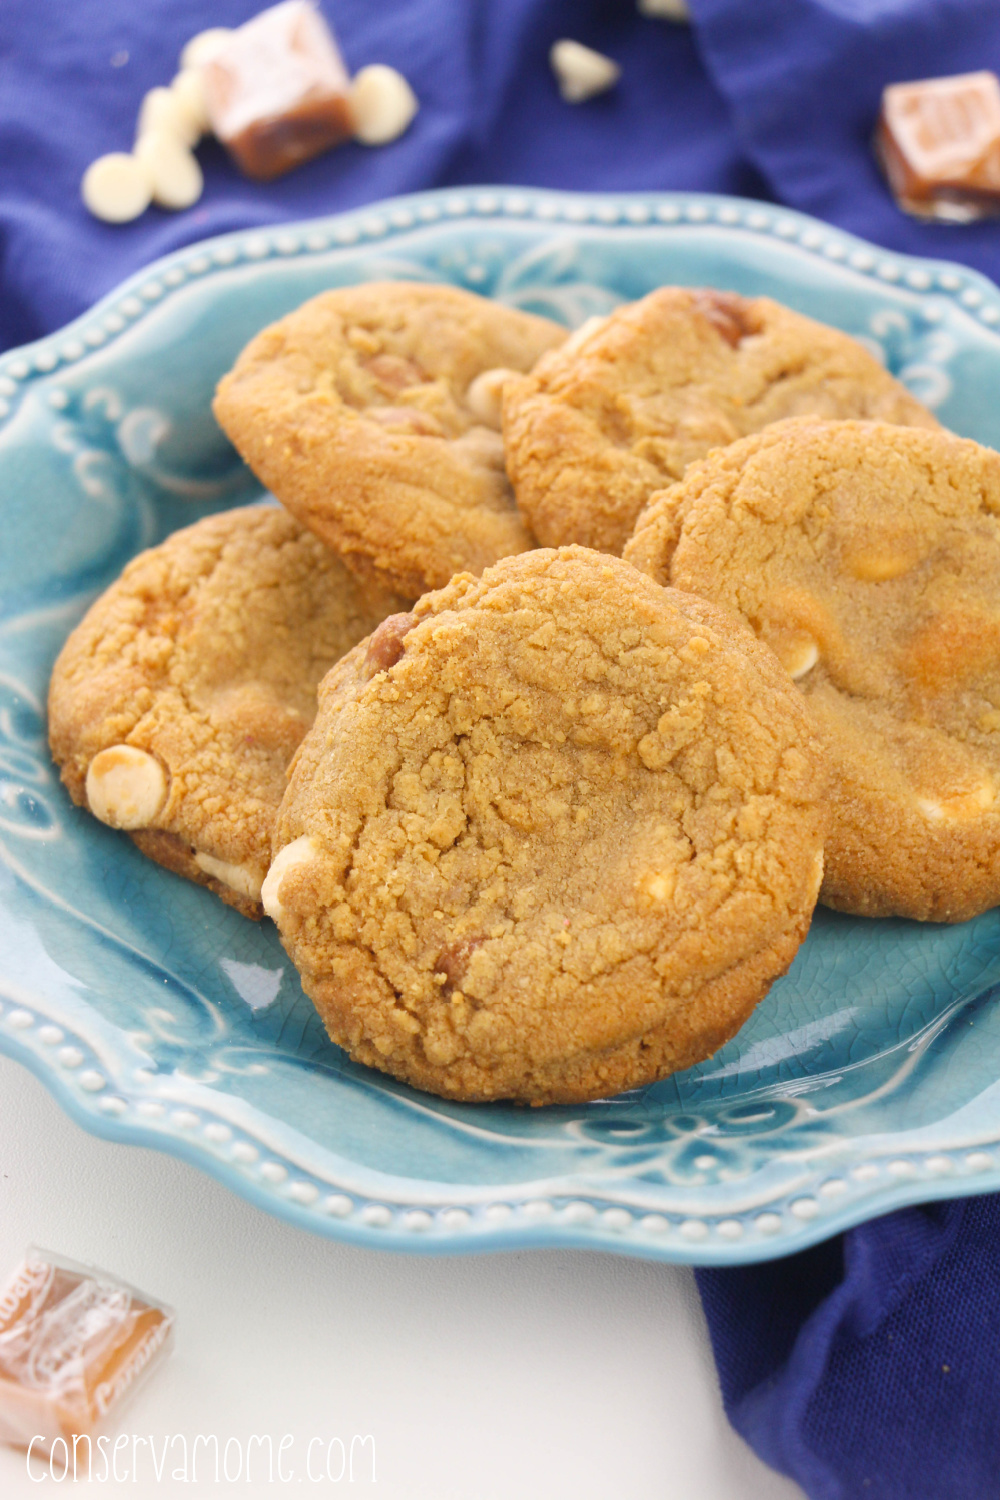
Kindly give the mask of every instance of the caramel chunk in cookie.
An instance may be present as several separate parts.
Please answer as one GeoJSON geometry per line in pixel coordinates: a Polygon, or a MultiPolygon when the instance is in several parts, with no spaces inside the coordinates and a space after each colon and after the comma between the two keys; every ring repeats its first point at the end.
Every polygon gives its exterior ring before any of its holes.
{"type": "Polygon", "coordinates": [[[802,692],[831,762],[832,819],[821,900],[835,908],[863,915],[960,922],[1000,901],[1000,454],[947,433],[852,421],[828,422],[801,419],[781,423],[695,464],[682,482],[654,496],[624,554],[661,583],[688,589],[739,612],[773,649],[802,692]]]}
{"type": "Polygon", "coordinates": [[[641,509],[654,491],[682,477],[687,464],[776,420],[802,414],[865,418],[936,428],[935,418],[854,339],[763,297],[748,299],[729,292],[665,287],[572,336],[562,348],[546,355],[531,374],[506,384],[503,393],[507,466],[524,519],[545,547],[575,542],[620,555],[641,509]]]}
{"type": "Polygon", "coordinates": [[[774,658],[735,617],[691,596],[661,588],[619,559],[574,547],[507,558],[476,580],[466,574],[417,602],[403,634],[389,621],[323,679],[317,721],[296,756],[275,832],[276,858],[264,887],[267,907],[332,1037],[357,1059],[449,1098],[543,1102],[585,1100],[648,1082],[705,1057],[732,1035],[793,956],[807,929],[819,884],[824,817],[822,760],[801,700],[774,658]],[[371,649],[382,632],[391,649],[371,649]]]}
{"type": "Polygon", "coordinates": [[[403,653],[405,638],[416,622],[416,617],[411,613],[399,613],[387,617],[369,637],[365,654],[365,664],[371,675],[387,670],[397,662],[403,653]]]}
{"type": "Polygon", "coordinates": [[[140,850],[158,863],[212,889],[229,904],[251,916],[261,915],[261,884],[270,863],[270,829],[285,786],[285,769],[315,714],[316,684],[329,668],[403,601],[382,588],[360,582],[302,525],[277,507],[249,507],[203,520],[136,558],[89,612],[65,645],[54,670],[49,703],[51,745],[72,798],[108,825],[129,831],[140,850]]]}
{"type": "Polygon", "coordinates": [[[513,501],[499,429],[499,393],[505,379],[530,370],[541,354],[564,340],[565,331],[547,320],[514,310],[451,286],[402,283],[368,283],[319,296],[255,338],[220,384],[214,408],[218,420],[253,470],[284,504],[362,575],[374,573],[409,598],[445,583],[460,569],[478,572],[501,557],[531,548],[533,540],[513,501]]]}

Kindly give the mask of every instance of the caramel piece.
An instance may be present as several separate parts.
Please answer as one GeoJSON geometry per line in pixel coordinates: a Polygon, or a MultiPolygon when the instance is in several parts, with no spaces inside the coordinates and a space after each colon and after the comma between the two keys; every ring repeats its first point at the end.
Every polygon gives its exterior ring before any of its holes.
{"type": "Polygon", "coordinates": [[[737,348],[743,338],[761,330],[749,318],[745,299],[734,294],[708,289],[695,289],[692,294],[693,307],[716,329],[731,348],[737,348]]]}
{"type": "Polygon", "coordinates": [[[450,995],[456,991],[460,991],[473,953],[484,943],[484,937],[476,937],[447,944],[441,951],[434,965],[435,984],[439,984],[444,995],[450,995]]]}
{"type": "Polygon", "coordinates": [[[45,1454],[60,1437],[72,1447],[72,1437],[93,1434],[168,1347],[174,1321],[174,1313],[106,1274],[65,1261],[32,1247],[0,1296],[0,1441],[45,1454]]]}
{"type": "Polygon", "coordinates": [[[354,123],[348,96],[349,76],[332,35],[321,15],[305,0],[285,0],[239,27],[202,66],[205,102],[212,130],[247,175],[262,180],[274,178],[353,135],[354,123]]]}
{"type": "Polygon", "coordinates": [[[1000,213],[1000,80],[993,72],[980,72],[888,86],[884,91],[874,144],[896,202],[904,211],[920,217],[961,223],[1000,213]]]}
{"type": "Polygon", "coordinates": [[[399,661],[405,649],[403,640],[417,621],[413,613],[400,613],[389,616],[378,626],[369,639],[364,662],[372,676],[389,669],[399,661]]]}

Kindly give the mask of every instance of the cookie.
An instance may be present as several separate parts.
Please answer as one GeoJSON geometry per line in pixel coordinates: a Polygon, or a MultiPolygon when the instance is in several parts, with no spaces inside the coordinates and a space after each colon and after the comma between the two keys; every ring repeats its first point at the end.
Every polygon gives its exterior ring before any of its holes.
{"type": "Polygon", "coordinates": [[[107,824],[127,830],[145,855],[212,890],[247,916],[261,916],[260,886],[270,860],[270,830],[285,787],[285,769],[314,717],[316,684],[333,664],[403,600],[356,579],[310,532],[277,506],[236,509],[202,520],[134,559],[73,632],[56,662],[49,695],[51,748],[71,797],[107,824]]]}
{"type": "Polygon", "coordinates": [[[957,922],[1000,903],[1000,454],[947,433],[860,422],[820,422],[799,418],[736,443],[690,469],[684,481],[652,499],[625,556],[661,583],[688,589],[741,613],[781,659],[803,695],[830,763],[832,812],[821,901],[844,912],[957,922]]]}
{"type": "Polygon", "coordinates": [[[850,337],[763,297],[748,299],[731,293],[665,287],[579,330],[558,350],[547,355],[530,375],[505,385],[503,427],[508,469],[520,509],[542,546],[577,543],[620,554],[650,493],[682,477],[689,463],[776,420],[802,414],[873,419],[932,428],[938,425],[933,416],[850,337]]]}
{"type": "Polygon", "coordinates": [[[317,721],[296,756],[275,831],[275,856],[262,897],[332,1038],[358,1060],[454,1100],[507,1098],[535,1104],[587,1100],[646,1083],[708,1056],[732,1035],[791,961],[807,929],[821,874],[823,763],[801,701],[776,660],[737,619],[707,603],[654,584],[622,560],[574,547],[507,558],[476,580],[466,574],[385,623],[334,668],[320,687],[317,721]]]}
{"type": "Polygon", "coordinates": [[[463,568],[477,573],[503,556],[524,551],[534,543],[515,505],[504,467],[499,398],[505,375],[529,370],[543,352],[565,339],[565,330],[548,320],[514,310],[451,286],[399,283],[369,283],[324,293],[255,337],[219,386],[214,407],[219,422],[261,481],[360,575],[375,573],[410,598],[444,583],[463,568]]]}

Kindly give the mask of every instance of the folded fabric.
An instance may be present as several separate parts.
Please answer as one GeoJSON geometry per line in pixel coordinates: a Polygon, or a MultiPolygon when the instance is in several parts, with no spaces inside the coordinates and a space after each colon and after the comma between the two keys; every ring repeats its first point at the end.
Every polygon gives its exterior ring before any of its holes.
{"type": "Polygon", "coordinates": [[[1000,74],[1000,14],[996,0],[752,0],[690,0],[699,50],[709,73],[728,106],[740,148],[763,174],[776,199],[892,249],[916,255],[959,260],[1000,281],[1000,230],[996,220],[970,225],[944,225],[917,221],[896,208],[876,165],[870,143],[883,89],[887,84],[990,69],[1000,74]]]}
{"type": "Polygon", "coordinates": [[[67,5],[64,0],[5,0],[0,9],[0,348],[34,338],[65,323],[154,257],[213,234],[329,213],[405,192],[452,184],[501,182],[575,189],[699,189],[767,197],[765,183],[740,155],[725,106],[698,60],[690,28],[642,18],[628,0],[328,0],[322,4],[352,71],[374,61],[396,66],[409,78],[422,106],[409,132],[386,148],[348,143],[270,184],[248,182],[214,141],[198,149],[205,176],[205,195],[192,209],[174,214],[153,207],[130,225],[106,225],[90,217],[79,198],[80,177],[93,157],[132,146],[138,109],[146,89],[171,82],[184,41],[206,26],[238,25],[264,7],[264,0],[107,0],[98,5],[67,5]],[[615,56],[624,74],[620,87],[580,108],[562,102],[548,63],[549,46],[567,35],[615,56]]]}
{"type": "MultiPolygon", "coordinates": [[[[171,80],[183,42],[206,26],[237,25],[263,7],[264,0],[105,0],[99,5],[67,5],[65,0],[6,0],[0,10],[0,349],[61,326],[154,257],[211,234],[335,212],[399,193],[459,183],[515,183],[578,190],[689,189],[778,199],[899,251],[963,261],[1000,279],[1000,225],[944,227],[913,222],[894,206],[870,154],[870,135],[884,83],[1000,65],[996,0],[692,0],[693,29],[643,17],[625,0],[322,0],[351,69],[382,61],[403,70],[422,102],[409,133],[384,149],[348,144],[271,184],[248,183],[214,142],[199,148],[206,181],[202,201],[184,213],[150,210],[132,225],[108,226],[89,217],[79,198],[80,177],[94,156],[130,147],[143,93],[171,80]],[[624,70],[617,89],[576,109],[560,100],[548,63],[548,48],[566,35],[614,56],[624,70]]],[[[893,1500],[981,1500],[1000,1491],[1000,1329],[1000,1199],[990,1198],[897,1213],[787,1261],[698,1276],[728,1410],[737,1428],[767,1461],[796,1478],[812,1497],[893,1500]]]]}
{"type": "Polygon", "coordinates": [[[765,1461],[794,1478],[813,1500],[986,1500],[1000,1491],[1000,1256],[1000,1198],[992,1196],[899,1211],[792,1258],[732,1270],[697,1273],[728,1414],[735,1427],[765,1461]]]}
{"type": "MultiPolygon", "coordinates": [[[[1000,1259],[996,1254],[1000,1197],[902,1211],[858,1228],[812,1251],[771,1264],[697,1274],[727,1409],[734,1426],[766,1461],[795,1479],[813,1500],[980,1500],[1000,1492],[1000,1259]]],[[[754,0],[691,0],[699,53],[727,105],[741,149],[766,178],[774,198],[897,251],[964,262],[1000,280],[1000,224],[949,226],[917,222],[896,208],[874,162],[870,141],[883,87],[890,83],[1000,67],[1000,26],[996,0],[754,0]]]]}

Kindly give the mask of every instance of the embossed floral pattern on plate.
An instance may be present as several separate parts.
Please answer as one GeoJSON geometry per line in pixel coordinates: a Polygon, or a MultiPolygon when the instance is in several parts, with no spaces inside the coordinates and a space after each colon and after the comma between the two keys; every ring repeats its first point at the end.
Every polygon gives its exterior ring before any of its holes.
{"type": "Polygon", "coordinates": [[[898,1204],[1000,1187],[1000,1017],[992,1000],[1000,978],[1000,918],[992,912],[958,928],[854,920],[821,911],[799,957],[734,1041],[703,1065],[648,1089],[580,1108],[527,1109],[447,1105],[353,1064],[328,1041],[269,924],[254,925],[143,859],[128,842],[69,805],[45,751],[44,700],[51,660],[89,601],[137,550],[211,511],[257,498],[260,490],[216,428],[208,409],[214,382],[257,328],[324,287],[377,277],[448,281],[575,325],[668,280],[771,294],[862,339],[955,430],[1000,447],[1000,292],[979,276],[954,266],[895,257],[816,222],[771,206],[703,196],[594,197],[486,188],[417,196],[315,223],[243,233],[191,247],[148,269],[66,330],[0,360],[0,934],[0,1047],[33,1068],[80,1123],[115,1139],[157,1146],[191,1159],[264,1208],[319,1232],[364,1243],[439,1252],[563,1244],[720,1265],[783,1254],[898,1204]]]}

